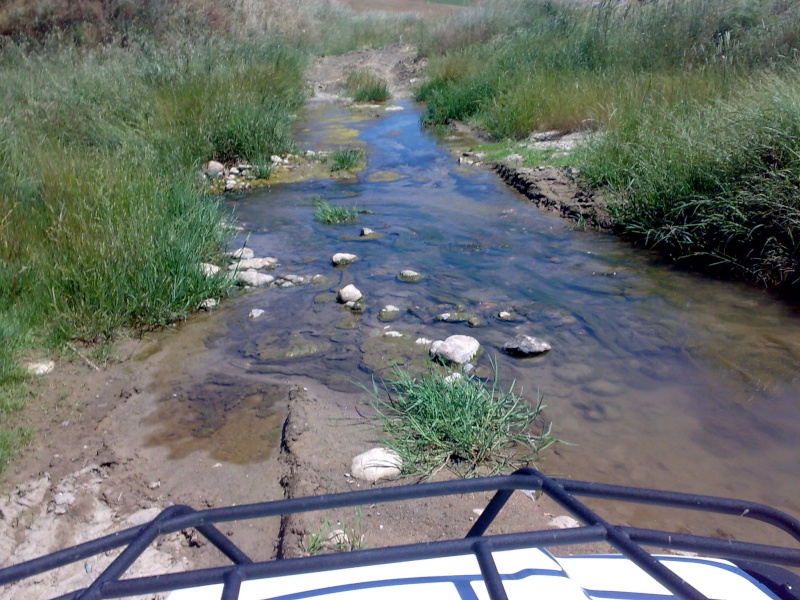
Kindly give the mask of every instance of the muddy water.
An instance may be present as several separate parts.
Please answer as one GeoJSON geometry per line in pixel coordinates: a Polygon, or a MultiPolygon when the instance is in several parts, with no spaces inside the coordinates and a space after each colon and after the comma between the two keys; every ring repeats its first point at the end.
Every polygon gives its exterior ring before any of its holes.
{"type": "MultiPolygon", "coordinates": [[[[542,213],[484,169],[460,167],[441,141],[420,130],[417,109],[407,104],[404,110],[374,118],[331,106],[311,111],[297,130],[303,147],[325,149],[347,143],[368,150],[368,168],[351,180],[328,179],[281,185],[230,202],[245,229],[235,243],[246,243],[259,256],[277,256],[281,263],[276,274],[325,275],[324,283],[266,290],[242,296],[216,316],[224,325],[209,350],[224,369],[254,376],[313,378],[332,388],[363,395],[357,387],[396,364],[424,365],[427,349],[413,342],[418,338],[441,339],[457,333],[475,336],[486,349],[480,365],[496,359],[501,382],[515,382],[528,399],[542,393],[557,435],[573,444],[548,455],[540,466],[549,473],[576,478],[740,497],[768,503],[800,515],[798,464],[800,457],[800,313],[754,289],[680,273],[604,234],[576,231],[561,219],[542,213]],[[329,226],[313,221],[314,197],[371,211],[356,224],[329,226]],[[543,337],[554,347],[545,357],[519,361],[501,353],[502,345],[519,333],[543,337]],[[366,311],[355,315],[334,302],[332,292],[352,282],[366,295],[366,311]],[[479,318],[479,327],[436,321],[438,313],[462,311],[479,318]],[[334,252],[354,252],[360,260],[342,269],[330,266],[334,252]],[[401,318],[388,324],[378,319],[379,310],[388,303],[402,308],[401,318]],[[404,283],[396,275],[407,268],[426,275],[420,283],[404,283]],[[378,235],[370,239],[359,238],[360,227],[371,227],[378,235]],[[252,307],[267,310],[259,320],[246,318],[252,307]],[[499,320],[499,311],[511,312],[511,321],[499,320]],[[403,336],[387,338],[387,327],[403,336]]],[[[738,523],[688,521],[681,515],[625,508],[608,509],[609,515],[648,525],[739,536],[738,523]]]]}

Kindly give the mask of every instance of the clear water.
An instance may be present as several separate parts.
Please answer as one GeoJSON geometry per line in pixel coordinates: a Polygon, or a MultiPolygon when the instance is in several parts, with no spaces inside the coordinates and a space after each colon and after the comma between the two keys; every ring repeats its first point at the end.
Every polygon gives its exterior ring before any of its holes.
{"type": "MultiPolygon", "coordinates": [[[[540,466],[549,473],[569,477],[738,497],[764,502],[800,515],[798,463],[800,456],[800,320],[798,310],[751,288],[679,272],[605,234],[572,230],[568,222],[543,213],[485,169],[460,167],[441,140],[420,129],[418,109],[405,104],[405,110],[376,118],[357,117],[343,108],[327,107],[311,111],[297,129],[304,147],[319,149],[349,143],[368,150],[368,168],[353,180],[321,180],[276,186],[230,202],[246,229],[239,237],[260,256],[276,256],[282,261],[278,273],[325,274],[327,284],[265,290],[241,297],[218,316],[226,325],[213,347],[229,364],[248,374],[312,378],[335,389],[361,394],[355,383],[368,383],[392,364],[424,361],[426,349],[413,343],[416,338],[442,339],[456,333],[475,336],[486,349],[480,364],[496,359],[501,382],[515,384],[530,400],[542,393],[556,434],[571,443],[546,456],[540,466]],[[318,195],[333,203],[371,210],[356,224],[326,226],[313,220],[313,201],[318,195]],[[554,349],[541,358],[519,360],[502,354],[502,345],[519,333],[545,338],[554,349]],[[367,311],[356,316],[330,300],[330,292],[352,282],[367,296],[367,311]],[[456,304],[483,318],[485,327],[440,323],[433,318],[456,304]],[[388,341],[377,315],[386,303],[401,307],[404,316],[389,325],[405,337],[388,341]],[[331,267],[330,256],[336,252],[353,252],[360,260],[342,270],[331,267]],[[410,268],[427,276],[416,285],[398,281],[397,273],[410,268]],[[358,238],[361,226],[376,230],[381,238],[367,241],[358,238]],[[498,320],[497,313],[510,308],[518,318],[510,323],[498,320]],[[246,319],[254,306],[267,310],[259,320],[246,319]]],[[[650,509],[608,508],[611,516],[657,526],[738,535],[737,523],[693,522],[650,509]]]]}

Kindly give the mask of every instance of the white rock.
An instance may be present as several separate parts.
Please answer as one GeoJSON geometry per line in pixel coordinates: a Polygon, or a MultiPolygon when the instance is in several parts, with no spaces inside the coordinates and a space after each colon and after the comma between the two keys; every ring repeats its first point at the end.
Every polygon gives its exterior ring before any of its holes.
{"type": "Polygon", "coordinates": [[[337,253],[332,256],[331,261],[335,265],[346,265],[356,261],[358,258],[356,255],[347,253],[337,253]]]}
{"type": "Polygon", "coordinates": [[[545,353],[551,350],[550,344],[543,340],[531,336],[523,335],[518,335],[511,341],[506,343],[503,348],[506,353],[518,356],[533,356],[545,353]]]}
{"type": "Polygon", "coordinates": [[[208,277],[212,277],[218,274],[220,270],[219,266],[208,263],[201,263],[201,267],[204,273],[208,277]]]}
{"type": "Polygon", "coordinates": [[[564,515],[552,517],[548,525],[550,528],[559,529],[576,528],[582,526],[577,520],[570,516],[564,515]]]}
{"type": "Polygon", "coordinates": [[[265,311],[262,309],[257,309],[257,308],[251,310],[248,316],[252,319],[255,319],[263,315],[265,311]]]}
{"type": "Polygon", "coordinates": [[[400,308],[397,307],[393,305],[386,305],[382,310],[381,312],[400,312],[400,308]]]}
{"type": "Polygon", "coordinates": [[[230,173],[233,175],[239,175],[240,173],[240,169],[235,167],[233,168],[231,168],[230,173]]]}
{"type": "Polygon", "coordinates": [[[338,291],[338,300],[342,303],[355,302],[362,298],[363,294],[352,284],[350,284],[338,291]]]}
{"type": "Polygon", "coordinates": [[[364,237],[372,235],[376,232],[373,230],[369,228],[365,227],[361,229],[360,234],[361,237],[364,237]]]}
{"type": "Polygon", "coordinates": [[[210,178],[218,178],[224,176],[224,164],[212,160],[206,163],[205,174],[210,178]]]}
{"type": "Polygon", "coordinates": [[[278,263],[277,258],[271,257],[265,257],[261,258],[251,258],[238,261],[229,265],[228,269],[232,270],[265,269],[271,269],[276,267],[278,263]]]}
{"type": "Polygon", "coordinates": [[[428,345],[433,343],[433,341],[429,339],[422,337],[416,339],[415,343],[419,345],[428,345]]]}
{"type": "Polygon", "coordinates": [[[372,482],[399,476],[402,468],[402,459],[395,453],[385,448],[379,447],[370,450],[355,457],[352,462],[350,471],[353,477],[359,479],[372,482]]]}
{"type": "Polygon", "coordinates": [[[35,375],[44,375],[50,372],[54,369],[55,365],[54,361],[46,361],[42,362],[27,363],[26,367],[28,373],[35,375]]]}
{"type": "Polygon", "coordinates": [[[226,191],[231,191],[235,189],[238,183],[234,180],[227,180],[226,183],[225,187],[226,191]]]}
{"type": "Polygon", "coordinates": [[[462,374],[457,372],[455,372],[445,377],[444,380],[448,383],[452,383],[457,380],[462,379],[462,374]]]}
{"type": "Polygon", "coordinates": [[[270,161],[274,164],[282,164],[283,161],[281,157],[277,155],[273,155],[270,157],[270,161]]]}
{"type": "Polygon", "coordinates": [[[507,320],[512,318],[512,314],[510,312],[506,311],[502,311],[497,314],[500,319],[507,320]]]}
{"type": "Polygon", "coordinates": [[[480,349],[480,343],[474,338],[470,336],[460,335],[453,335],[443,341],[439,340],[432,343],[430,350],[431,355],[440,357],[446,361],[462,365],[472,360],[478,353],[480,349]]]}
{"type": "Polygon", "coordinates": [[[327,537],[327,544],[338,547],[348,547],[350,544],[350,539],[344,530],[340,529],[331,530],[327,537]]]}
{"type": "Polygon", "coordinates": [[[402,333],[393,330],[389,330],[384,333],[384,337],[398,338],[402,337],[402,333]]]}
{"type": "Polygon", "coordinates": [[[244,247],[238,249],[234,251],[228,252],[227,255],[235,259],[252,259],[254,256],[254,251],[249,248],[244,247]]]}
{"type": "Polygon", "coordinates": [[[260,287],[267,285],[273,282],[275,278],[269,275],[261,273],[253,269],[236,273],[236,278],[243,283],[249,286],[260,287]]]}
{"type": "Polygon", "coordinates": [[[203,310],[210,310],[214,308],[218,305],[218,301],[214,298],[208,298],[201,303],[199,308],[203,310]]]}

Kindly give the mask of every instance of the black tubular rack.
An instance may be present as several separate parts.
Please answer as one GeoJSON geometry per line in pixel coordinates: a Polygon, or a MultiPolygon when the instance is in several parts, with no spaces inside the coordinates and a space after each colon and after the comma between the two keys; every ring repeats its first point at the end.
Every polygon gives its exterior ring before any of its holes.
{"type": "MultiPolygon", "coordinates": [[[[198,511],[183,505],[170,506],[151,522],[0,570],[0,585],[7,585],[114,549],[125,548],[89,587],[58,597],[62,599],[89,600],[156,593],[214,584],[224,584],[222,600],[237,599],[242,581],[354,567],[467,554],[475,554],[491,600],[505,600],[507,596],[491,552],[532,547],[550,547],[593,542],[607,542],[682,600],[706,598],[655,559],[642,546],[694,552],[727,559],[756,568],[775,566],[800,567],[800,547],[780,547],[610,524],[576,498],[581,497],[663,506],[755,519],[777,527],[800,543],[800,520],[769,506],[740,500],[552,478],[528,467],[510,475],[409,485],[268,502],[198,511]],[[254,562],[220,531],[214,524],[323,510],[488,491],[496,492],[465,538],[301,558],[254,562]],[[229,566],[121,580],[130,566],[157,537],[187,529],[194,529],[231,561],[229,566]],[[584,524],[578,528],[495,535],[483,535],[516,489],[543,492],[584,524]]],[[[799,577],[780,568],[776,570],[784,579],[767,578],[769,588],[780,598],[800,598],[799,577]]]]}

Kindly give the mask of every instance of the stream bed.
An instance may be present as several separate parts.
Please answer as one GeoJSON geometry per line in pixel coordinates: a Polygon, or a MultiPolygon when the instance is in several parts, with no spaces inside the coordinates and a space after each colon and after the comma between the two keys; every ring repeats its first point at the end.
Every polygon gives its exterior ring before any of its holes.
{"type": "MultiPolygon", "coordinates": [[[[356,177],[280,184],[229,201],[244,230],[234,243],[281,261],[274,274],[324,275],[323,282],[244,293],[214,315],[220,326],[206,344],[209,364],[225,371],[259,377],[311,378],[333,389],[367,397],[357,384],[372,387],[372,377],[388,376],[394,364],[424,365],[428,347],[414,342],[421,337],[436,340],[458,333],[476,337],[486,350],[478,363],[488,371],[495,360],[500,382],[532,401],[541,393],[556,436],[571,443],[546,452],[539,466],[551,475],[735,497],[764,502],[800,516],[800,434],[800,311],[754,288],[681,272],[607,234],[575,230],[569,221],[541,212],[484,167],[460,167],[444,141],[420,128],[418,107],[405,103],[402,110],[375,117],[328,104],[309,110],[296,130],[301,147],[324,150],[352,144],[367,151],[368,167],[356,177]],[[326,225],[313,221],[314,199],[370,211],[353,224],[326,225]],[[503,355],[502,345],[520,333],[544,338],[554,349],[532,360],[503,355]],[[352,282],[366,295],[365,312],[353,314],[335,301],[335,291],[352,282]],[[436,320],[444,312],[468,312],[479,326],[436,320]],[[356,253],[358,261],[344,268],[333,268],[330,258],[336,252],[356,253]],[[399,318],[388,323],[379,319],[380,310],[389,303],[400,308],[399,318]],[[408,268],[425,275],[417,284],[400,281],[397,273],[408,268]],[[252,308],[266,310],[257,320],[247,318],[252,308]],[[377,236],[360,237],[361,227],[373,229],[377,236]],[[398,331],[402,337],[386,337],[386,331],[398,331]]],[[[605,509],[611,518],[694,532],[738,536],[738,524],[685,521],[679,514],[622,506],[605,509]]]]}

